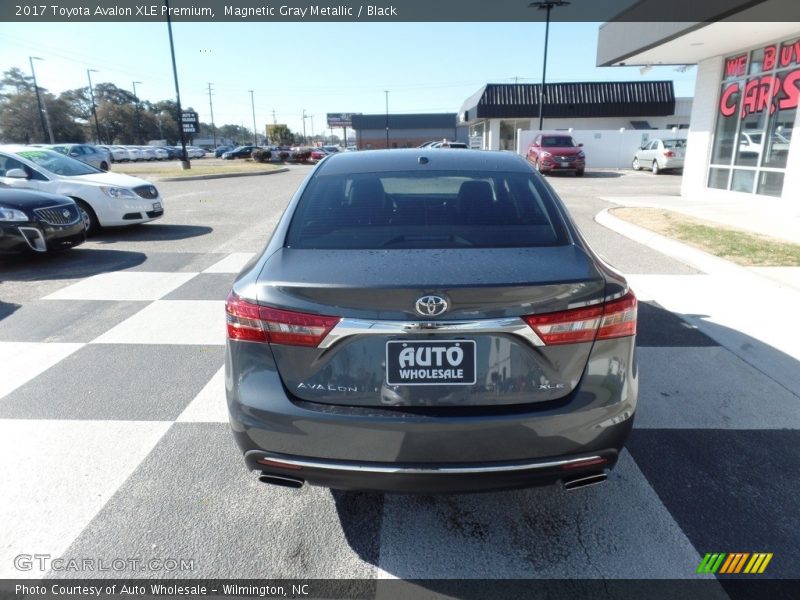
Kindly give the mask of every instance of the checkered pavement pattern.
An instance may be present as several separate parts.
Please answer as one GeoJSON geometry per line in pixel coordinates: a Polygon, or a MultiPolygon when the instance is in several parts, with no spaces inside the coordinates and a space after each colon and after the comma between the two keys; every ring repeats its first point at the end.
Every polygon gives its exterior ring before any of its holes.
{"type": "MultiPolygon", "coordinates": [[[[43,571],[21,572],[14,567],[15,555],[38,554],[77,559],[192,559],[191,569],[185,572],[115,570],[112,576],[428,578],[692,578],[705,552],[763,551],[775,553],[766,575],[786,576],[798,574],[800,504],[790,474],[800,473],[800,414],[797,397],[664,308],[648,289],[657,290],[662,276],[644,275],[632,278],[641,300],[638,348],[641,382],[639,411],[628,447],[606,484],[569,493],[555,487],[475,495],[429,496],[347,493],[306,486],[299,491],[263,486],[246,469],[230,434],[224,398],[224,299],[236,274],[253,254],[152,253],[141,263],[72,280],[0,317],[0,469],[4,486],[0,499],[0,578],[42,577],[43,571]]],[[[108,577],[109,572],[49,572],[52,577],[108,577]]],[[[702,275],[681,275],[688,287],[702,275]]]]}

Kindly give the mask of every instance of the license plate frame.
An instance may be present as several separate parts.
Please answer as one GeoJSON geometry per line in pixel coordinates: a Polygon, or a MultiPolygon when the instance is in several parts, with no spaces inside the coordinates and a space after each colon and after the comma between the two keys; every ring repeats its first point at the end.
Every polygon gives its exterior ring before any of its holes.
{"type": "Polygon", "coordinates": [[[475,340],[453,339],[435,340],[387,340],[385,347],[385,375],[387,384],[396,386],[449,385],[463,386],[476,384],[476,370],[477,353],[475,340]],[[412,376],[409,371],[417,371],[412,376]]]}

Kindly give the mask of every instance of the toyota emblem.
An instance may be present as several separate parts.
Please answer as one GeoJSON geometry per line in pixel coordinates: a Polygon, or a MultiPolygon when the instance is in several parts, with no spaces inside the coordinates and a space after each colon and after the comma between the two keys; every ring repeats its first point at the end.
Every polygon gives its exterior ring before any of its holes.
{"type": "Polygon", "coordinates": [[[440,296],[434,295],[428,295],[421,297],[416,301],[415,308],[417,313],[423,316],[429,316],[427,317],[442,315],[448,308],[448,304],[447,300],[440,296]]]}

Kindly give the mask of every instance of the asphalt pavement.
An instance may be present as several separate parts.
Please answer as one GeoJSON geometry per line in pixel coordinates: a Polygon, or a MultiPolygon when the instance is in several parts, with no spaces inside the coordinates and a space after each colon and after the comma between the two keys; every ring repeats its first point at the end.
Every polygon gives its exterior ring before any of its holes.
{"type": "Polygon", "coordinates": [[[736,303],[731,276],[703,270],[705,265],[676,259],[596,222],[594,216],[613,205],[602,197],[675,196],[681,177],[630,172],[588,172],[584,178],[550,176],[593,248],[628,275],[641,300],[638,341],[640,397],[634,431],[616,469],[604,484],[571,492],[554,487],[485,494],[436,496],[347,493],[306,486],[299,490],[263,486],[245,467],[227,425],[223,382],[224,298],[236,273],[265,243],[283,207],[310,167],[293,165],[286,173],[260,177],[159,184],[167,208],[163,220],[142,226],[105,231],[85,245],[58,256],[0,262],[0,467],[5,486],[0,501],[0,577],[104,577],[513,579],[693,579],[706,552],[774,552],[764,578],[796,577],[800,570],[800,506],[794,474],[800,472],[800,391],[796,347],[758,326],[767,313],[788,317],[787,304],[772,305],[753,290],[736,303]],[[188,559],[192,564],[176,571],[151,565],[108,571],[19,570],[18,556],[35,554],[72,558],[188,559]]]}

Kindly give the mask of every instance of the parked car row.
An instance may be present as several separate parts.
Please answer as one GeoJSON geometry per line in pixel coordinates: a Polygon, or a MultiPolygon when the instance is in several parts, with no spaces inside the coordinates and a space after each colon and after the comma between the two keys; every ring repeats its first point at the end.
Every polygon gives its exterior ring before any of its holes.
{"type": "Polygon", "coordinates": [[[156,187],[146,180],[118,173],[107,172],[48,148],[22,145],[0,145],[0,218],[0,252],[16,252],[25,251],[40,252],[77,245],[83,241],[81,237],[90,236],[104,226],[122,226],[148,222],[164,216],[163,201],[156,187]]]}
{"type": "MultiPolygon", "coordinates": [[[[182,148],[179,146],[149,146],[115,145],[113,146],[98,146],[98,148],[103,149],[110,153],[112,162],[130,162],[180,159],[182,155],[182,148]]],[[[193,146],[186,146],[188,158],[202,158],[206,156],[206,151],[201,148],[193,146]]]]}

